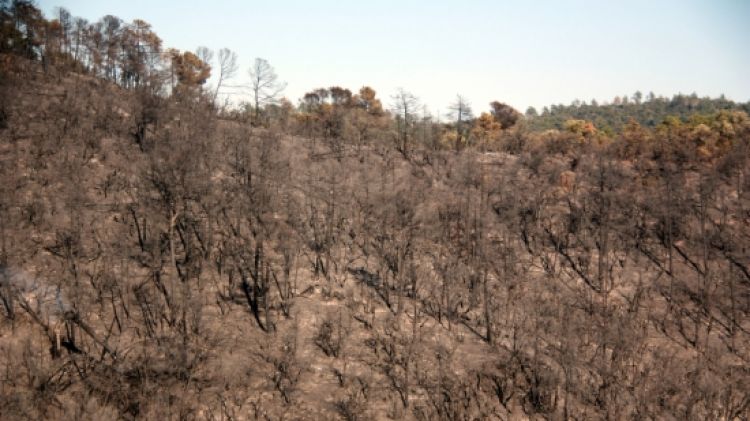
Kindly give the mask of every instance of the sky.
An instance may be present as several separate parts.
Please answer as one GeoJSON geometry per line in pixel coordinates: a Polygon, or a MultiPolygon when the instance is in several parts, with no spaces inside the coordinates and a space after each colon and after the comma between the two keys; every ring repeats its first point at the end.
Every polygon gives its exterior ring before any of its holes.
{"type": "MultiPolygon", "coordinates": [[[[109,13],[129,22],[136,18],[148,21],[167,47],[193,51],[199,46],[231,49],[239,55],[240,70],[234,84],[246,83],[248,69],[256,57],[267,59],[281,80],[288,82],[284,95],[295,103],[304,93],[320,87],[341,86],[356,91],[364,85],[372,86],[386,105],[399,87],[416,95],[432,114],[444,114],[459,93],[470,102],[476,115],[488,109],[488,103],[497,100],[511,105],[523,112],[531,105],[538,109],[551,104],[570,104],[574,99],[604,102],[639,91],[667,96],[681,93],[715,97],[723,94],[736,101],[750,101],[750,0],[602,0],[426,1],[392,0],[360,1],[350,0],[178,1],[138,0],[116,1],[90,0],[36,0],[48,19],[59,6],[75,15],[94,21],[109,13]]],[[[231,97],[236,102],[243,99],[239,92],[231,97]]]]}

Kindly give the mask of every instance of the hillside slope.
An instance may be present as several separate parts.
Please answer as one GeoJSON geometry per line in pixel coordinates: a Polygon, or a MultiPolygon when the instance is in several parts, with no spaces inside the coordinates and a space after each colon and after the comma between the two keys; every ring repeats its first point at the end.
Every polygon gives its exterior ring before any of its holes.
{"type": "Polygon", "coordinates": [[[7,119],[0,146],[0,296],[3,306],[0,315],[0,414],[7,419],[702,419],[747,420],[750,409],[750,225],[748,121],[733,125],[735,140],[721,158],[698,164],[656,154],[625,160],[606,146],[580,142],[557,154],[548,144],[526,146],[516,153],[396,148],[388,136],[355,145],[323,136],[305,137],[219,118],[213,106],[199,96],[156,96],[72,73],[46,73],[32,67],[18,69],[2,87],[7,119]]]}

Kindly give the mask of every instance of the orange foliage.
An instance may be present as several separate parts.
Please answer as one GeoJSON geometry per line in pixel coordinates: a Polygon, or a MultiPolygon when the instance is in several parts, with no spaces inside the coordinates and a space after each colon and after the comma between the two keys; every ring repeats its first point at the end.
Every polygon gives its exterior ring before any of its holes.
{"type": "Polygon", "coordinates": [[[175,49],[170,49],[168,52],[171,58],[173,71],[176,76],[181,87],[190,89],[204,84],[210,76],[211,67],[190,51],[182,53],[175,49]]]}

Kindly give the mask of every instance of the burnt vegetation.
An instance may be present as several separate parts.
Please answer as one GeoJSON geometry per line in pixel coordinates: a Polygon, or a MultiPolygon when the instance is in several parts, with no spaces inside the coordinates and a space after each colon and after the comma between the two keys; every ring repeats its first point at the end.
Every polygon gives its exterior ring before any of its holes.
{"type": "Polygon", "coordinates": [[[445,419],[680,419],[747,420],[750,412],[750,126],[746,104],[688,98],[695,106],[671,108],[654,98],[602,106],[590,121],[561,108],[524,115],[498,101],[476,118],[462,96],[451,107],[453,120],[445,123],[422,113],[417,97],[403,90],[383,101],[369,86],[354,91],[338,86],[310,91],[296,105],[277,97],[283,87],[269,63],[255,60],[253,100],[237,109],[219,102],[221,86],[204,87],[213,70],[226,82],[236,71],[236,55],[222,49],[215,64],[208,48],[194,53],[165,49],[146,21],[127,23],[111,15],[91,23],[65,12],[47,20],[30,1],[1,1],[0,14],[0,417],[7,419],[445,419]],[[674,116],[658,115],[655,108],[673,110],[674,116]]]}

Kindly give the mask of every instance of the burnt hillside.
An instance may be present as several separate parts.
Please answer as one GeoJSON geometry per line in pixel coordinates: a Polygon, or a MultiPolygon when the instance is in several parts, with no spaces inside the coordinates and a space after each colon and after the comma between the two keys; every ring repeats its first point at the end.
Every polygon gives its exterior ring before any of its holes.
{"type": "Polygon", "coordinates": [[[225,110],[190,74],[174,84],[158,66],[126,80],[106,77],[106,70],[72,63],[62,53],[55,62],[4,50],[0,62],[0,419],[448,419],[687,419],[748,420],[750,405],[750,118],[742,111],[724,111],[647,128],[632,122],[614,134],[603,133],[587,121],[570,120],[562,130],[531,132],[514,110],[498,103],[493,113],[456,125],[421,122],[384,110],[371,87],[355,93],[338,87],[313,91],[296,107],[277,103],[244,110],[225,110]]]}

